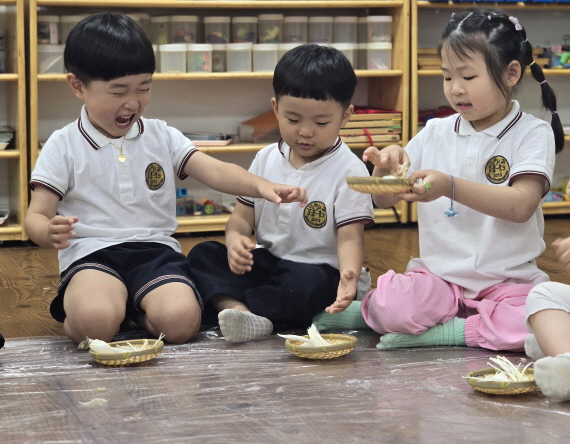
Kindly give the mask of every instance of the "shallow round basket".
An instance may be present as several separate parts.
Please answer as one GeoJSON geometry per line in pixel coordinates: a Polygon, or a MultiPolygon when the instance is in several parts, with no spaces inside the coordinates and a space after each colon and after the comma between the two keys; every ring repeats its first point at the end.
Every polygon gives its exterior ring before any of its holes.
{"type": "Polygon", "coordinates": [[[488,394],[507,395],[512,395],[532,392],[538,389],[538,387],[535,382],[533,369],[527,368],[525,372],[532,379],[528,381],[513,382],[477,380],[470,378],[477,377],[483,377],[487,375],[496,373],[496,370],[492,368],[481,370],[469,373],[467,377],[467,381],[474,389],[488,394]]]}
{"type": "Polygon", "coordinates": [[[409,192],[411,189],[414,182],[412,179],[402,178],[391,178],[369,177],[347,177],[346,180],[348,187],[358,192],[369,194],[393,194],[409,192]]]}
{"type": "MultiPolygon", "coordinates": [[[[287,339],[285,343],[287,350],[298,357],[310,359],[327,359],[336,358],[347,354],[354,349],[358,339],[354,336],[343,334],[322,334],[322,338],[331,344],[330,346],[320,346],[316,347],[306,346],[302,346],[303,342],[290,339],[287,339]]],[[[303,336],[308,338],[308,335],[303,336]]]]}
{"type": "Polygon", "coordinates": [[[136,340],[122,341],[109,343],[109,345],[113,347],[118,346],[129,346],[129,343],[138,348],[143,345],[147,340],[147,347],[141,350],[137,350],[130,352],[124,352],[116,354],[96,353],[90,350],[89,354],[95,361],[105,365],[114,366],[134,364],[147,361],[159,355],[163,351],[164,341],[153,339],[138,339],[136,340]]]}

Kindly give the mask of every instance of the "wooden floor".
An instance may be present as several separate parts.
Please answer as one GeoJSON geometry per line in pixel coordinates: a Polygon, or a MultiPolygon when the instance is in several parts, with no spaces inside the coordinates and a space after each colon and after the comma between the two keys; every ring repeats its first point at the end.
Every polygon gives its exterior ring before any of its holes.
{"type": "MultiPolygon", "coordinates": [[[[21,243],[5,243],[0,246],[0,331],[8,338],[0,356],[0,443],[120,443],[132,441],[155,443],[429,443],[483,442],[552,443],[570,442],[570,403],[556,403],[538,392],[514,396],[488,395],[474,391],[463,378],[468,372],[488,367],[487,360],[498,353],[466,347],[432,347],[379,352],[375,347],[379,336],[371,331],[347,332],[358,336],[358,346],[347,356],[328,361],[303,360],[288,353],[281,338],[274,335],[267,339],[246,344],[230,344],[222,338],[217,328],[204,328],[197,337],[185,345],[167,345],[159,357],[138,366],[111,368],[94,362],[85,351],[77,351],[73,343],[62,335],[61,325],[50,319],[49,306],[59,279],[56,251],[21,243]]],[[[403,272],[408,259],[418,253],[417,230],[413,227],[380,226],[366,232],[366,262],[375,278],[390,268],[403,272]]],[[[548,247],[538,263],[554,280],[570,284],[570,277],[555,260],[552,249],[548,247]]],[[[570,218],[547,219],[545,239],[548,244],[557,238],[570,236],[570,218]]],[[[178,237],[186,254],[194,244],[221,236],[178,237]]],[[[523,354],[501,353],[517,364],[526,358],[523,354]]],[[[122,332],[121,337],[142,337],[141,331],[122,332]]]]}

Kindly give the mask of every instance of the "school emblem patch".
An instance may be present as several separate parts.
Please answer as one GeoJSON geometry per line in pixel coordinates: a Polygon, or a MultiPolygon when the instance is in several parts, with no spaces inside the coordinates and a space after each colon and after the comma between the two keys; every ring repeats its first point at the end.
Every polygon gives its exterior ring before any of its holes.
{"type": "Polygon", "coordinates": [[[505,182],[509,178],[510,170],[510,166],[506,158],[502,156],[493,156],[487,163],[485,167],[485,173],[486,177],[491,183],[495,184],[499,184],[505,182]]]}
{"type": "Polygon", "coordinates": [[[304,220],[310,227],[315,228],[321,228],[325,226],[327,222],[327,216],[326,207],[324,203],[317,201],[306,204],[303,215],[304,220]]]}
{"type": "Polygon", "coordinates": [[[155,163],[150,163],[147,167],[145,171],[145,176],[148,187],[152,190],[156,190],[160,188],[164,184],[165,180],[165,174],[163,168],[159,164],[155,163]]]}

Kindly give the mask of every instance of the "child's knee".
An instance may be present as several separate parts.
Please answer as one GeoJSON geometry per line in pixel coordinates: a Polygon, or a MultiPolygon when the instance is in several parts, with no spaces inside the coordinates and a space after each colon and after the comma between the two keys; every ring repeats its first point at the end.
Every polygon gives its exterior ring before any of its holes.
{"type": "Polygon", "coordinates": [[[147,319],[157,334],[161,333],[165,335],[165,340],[172,343],[182,343],[188,341],[198,333],[200,327],[201,315],[199,305],[197,304],[166,304],[158,310],[147,311],[147,319]]]}
{"type": "Polygon", "coordinates": [[[124,319],[125,313],[111,310],[101,307],[97,310],[91,310],[81,309],[72,311],[66,315],[66,333],[74,340],[78,342],[88,337],[92,339],[100,339],[106,341],[110,341],[115,335],[119,331],[121,323],[124,319]]]}

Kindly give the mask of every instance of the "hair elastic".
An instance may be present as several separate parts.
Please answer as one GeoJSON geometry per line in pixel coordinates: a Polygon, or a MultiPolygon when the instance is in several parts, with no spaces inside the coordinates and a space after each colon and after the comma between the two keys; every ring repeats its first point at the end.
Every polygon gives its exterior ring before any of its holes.
{"type": "Polygon", "coordinates": [[[542,84],[541,85],[548,82],[546,81],[548,80],[544,80],[538,83],[542,84]]]}
{"type": "Polygon", "coordinates": [[[454,210],[453,204],[454,202],[455,189],[454,184],[454,179],[453,175],[450,175],[452,187],[452,193],[451,202],[449,210],[444,212],[444,214],[448,217],[456,217],[458,214],[458,212],[454,210]]]}
{"type": "Polygon", "coordinates": [[[528,65],[529,67],[536,63],[533,59],[533,62],[532,62],[528,65]]]}
{"type": "Polygon", "coordinates": [[[522,30],[522,26],[519,23],[517,18],[512,16],[510,16],[509,19],[515,26],[515,30],[517,31],[521,31],[522,30]]]}
{"type": "Polygon", "coordinates": [[[557,114],[557,111],[552,111],[552,114],[557,114]]]}
{"type": "Polygon", "coordinates": [[[487,17],[490,22],[492,17],[491,16],[491,15],[488,15],[487,17]]]}

